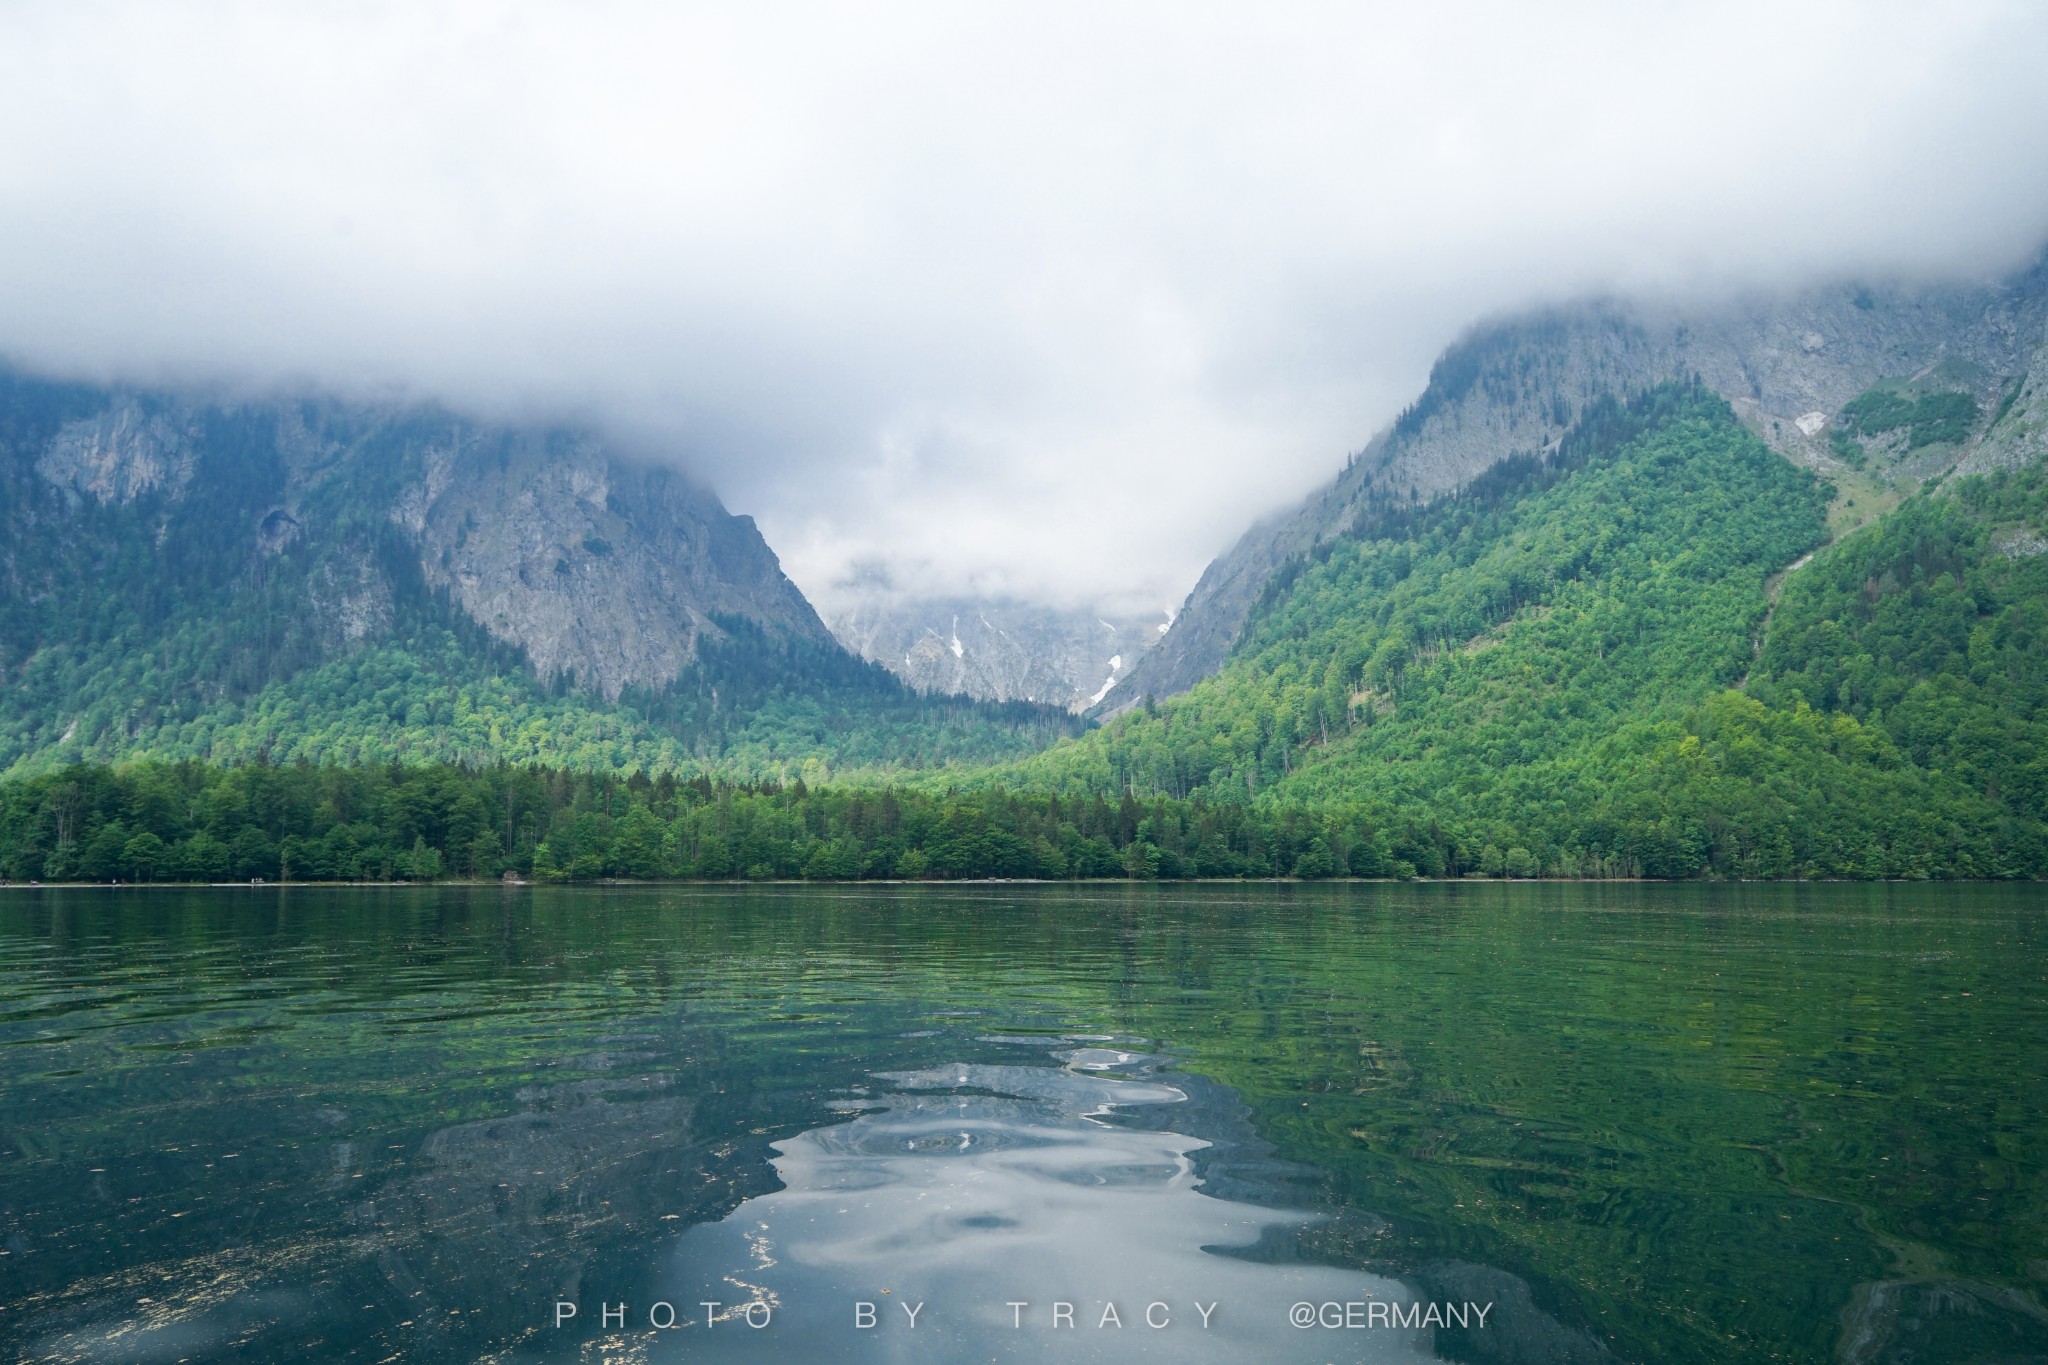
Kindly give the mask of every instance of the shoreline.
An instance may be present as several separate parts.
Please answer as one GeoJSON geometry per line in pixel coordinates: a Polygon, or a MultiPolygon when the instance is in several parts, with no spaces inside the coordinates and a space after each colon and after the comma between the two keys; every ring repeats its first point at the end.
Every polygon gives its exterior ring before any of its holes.
{"type": "Polygon", "coordinates": [[[672,887],[749,888],[770,887],[906,887],[940,889],[971,886],[1105,887],[1233,886],[1568,885],[1717,886],[1895,885],[1902,886],[2048,886],[2048,878],[1846,878],[1712,879],[1489,877],[1417,877],[1409,878],[1334,877],[1309,879],[1286,877],[1250,878],[1206,877],[1135,879],[1124,877],[1043,879],[1039,878],[877,879],[815,880],[801,878],[745,879],[602,879],[583,881],[536,881],[529,879],[438,879],[433,881],[279,880],[212,882],[0,882],[0,892],[54,890],[252,890],[327,888],[382,889],[477,888],[524,889],[618,889],[672,887]]]}

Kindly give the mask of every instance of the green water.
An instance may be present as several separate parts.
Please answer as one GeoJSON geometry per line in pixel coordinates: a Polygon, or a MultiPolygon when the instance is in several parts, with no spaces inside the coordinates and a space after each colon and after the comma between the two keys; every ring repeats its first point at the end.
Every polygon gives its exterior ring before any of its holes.
{"type": "Polygon", "coordinates": [[[2036,888],[1513,886],[1362,887],[0,891],[0,1357],[36,1360],[1291,1359],[2004,1361],[2048,1359],[2048,896],[2036,888]],[[1483,1328],[1292,1327],[1295,1303],[1490,1304],[1483,1328]],[[676,1327],[649,1327],[650,1304],[674,1303],[676,1327]],[[1170,1327],[1137,1320],[1154,1300],[1170,1327]]]}

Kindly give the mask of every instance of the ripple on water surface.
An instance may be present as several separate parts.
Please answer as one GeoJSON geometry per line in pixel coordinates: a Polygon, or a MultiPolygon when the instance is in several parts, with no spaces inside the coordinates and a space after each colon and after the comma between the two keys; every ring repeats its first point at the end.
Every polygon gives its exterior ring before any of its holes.
{"type": "MultiPolygon", "coordinates": [[[[1187,1094],[1142,1053],[1081,1047],[1061,1054],[1062,1067],[955,1063],[882,1077],[896,1092],[845,1124],[815,1129],[777,1144],[774,1165],[785,1189],[746,1201],[727,1218],[687,1233],[663,1276],[689,1323],[655,1348],[660,1359],[1016,1360],[1322,1361],[1333,1358],[1325,1334],[1290,1331],[1288,1311],[1296,1301],[1411,1304],[1414,1296],[1397,1281],[1335,1268],[1233,1256],[1312,1220],[1311,1214],[1208,1196],[1192,1159],[1208,1142],[1136,1119],[1168,1120],[1187,1094]]],[[[1382,1326],[1342,1342],[1342,1359],[1377,1361],[1432,1360],[1426,1331],[1382,1326]]]]}

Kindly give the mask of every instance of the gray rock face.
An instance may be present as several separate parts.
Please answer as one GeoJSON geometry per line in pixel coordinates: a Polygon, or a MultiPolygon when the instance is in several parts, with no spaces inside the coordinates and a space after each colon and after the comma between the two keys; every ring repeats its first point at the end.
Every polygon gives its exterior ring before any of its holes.
{"type": "Polygon", "coordinates": [[[1159,641],[1168,623],[1167,613],[1141,617],[1066,611],[1006,600],[875,598],[831,613],[830,629],[847,648],[889,669],[913,687],[934,693],[960,693],[991,701],[1026,700],[1083,710],[1115,693],[1143,654],[1159,641]]]}
{"type": "Polygon", "coordinates": [[[2034,349],[2026,369],[1998,400],[1991,424],[1979,445],[1959,463],[1958,473],[1973,473],[2031,463],[2048,456],[2048,340],[2034,349]]]}
{"type": "Polygon", "coordinates": [[[401,530],[425,578],[499,640],[522,648],[543,680],[566,675],[614,700],[629,685],[665,685],[696,659],[701,642],[725,633],[719,618],[744,620],[773,638],[837,648],[817,615],[782,570],[750,518],[731,516],[714,495],[668,467],[628,459],[587,433],[484,427],[433,409],[376,409],[310,401],[212,403],[190,395],[113,392],[71,391],[86,394],[87,414],[64,421],[30,457],[36,475],[72,500],[159,508],[159,525],[187,498],[247,520],[205,529],[231,555],[246,550],[257,563],[305,540],[326,547],[313,559],[303,596],[331,647],[344,648],[377,636],[392,624],[394,582],[366,547],[351,553],[337,527],[379,518],[401,530]]]}
{"type": "Polygon", "coordinates": [[[169,412],[146,410],[134,396],[125,396],[96,416],[68,422],[59,430],[37,460],[37,472],[53,484],[102,503],[124,504],[158,488],[176,493],[190,480],[194,467],[194,437],[188,415],[175,409],[169,412]]]}
{"type": "Polygon", "coordinates": [[[322,627],[324,642],[331,648],[344,650],[384,635],[394,625],[395,613],[391,586],[369,561],[357,560],[320,565],[308,587],[308,600],[322,627]]]}
{"type": "Polygon", "coordinates": [[[2012,407],[1962,460],[1965,470],[2038,457],[2048,446],[2048,260],[2011,279],[1977,285],[1881,287],[1846,284],[1698,310],[1610,300],[1539,312],[1477,327],[1438,360],[1425,393],[1336,477],[1295,510],[1256,525],[1205,571],[1167,635],[1096,712],[1113,715],[1147,693],[1162,696],[1183,691],[1221,666],[1272,572],[1290,557],[1348,529],[1364,507],[1426,499],[1455,490],[1504,457],[1550,448],[1592,400],[1694,375],[1723,395],[1749,427],[1789,459],[1827,472],[1840,468],[1828,447],[1830,426],[1842,406],[1880,380],[1912,378],[1940,366],[1949,386],[1970,390],[1989,413],[2020,376],[2030,376],[2012,407]]]}
{"type": "Polygon", "coordinates": [[[390,514],[417,539],[429,583],[449,588],[457,603],[495,635],[524,648],[543,678],[566,672],[614,700],[626,685],[665,685],[695,658],[700,638],[720,633],[716,616],[742,617],[775,634],[830,645],[831,637],[801,594],[785,576],[751,518],[730,515],[713,495],[666,468],[622,462],[589,436],[458,429],[422,453],[420,471],[390,514]]]}

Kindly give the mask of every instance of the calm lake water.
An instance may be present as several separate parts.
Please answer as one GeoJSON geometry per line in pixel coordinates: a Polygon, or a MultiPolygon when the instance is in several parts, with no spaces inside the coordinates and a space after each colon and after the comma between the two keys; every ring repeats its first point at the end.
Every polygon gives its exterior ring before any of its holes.
{"type": "Polygon", "coordinates": [[[1343,1361],[2048,1360],[2048,894],[2037,888],[1514,886],[1223,887],[0,891],[0,1358],[36,1360],[1343,1361]]]}

